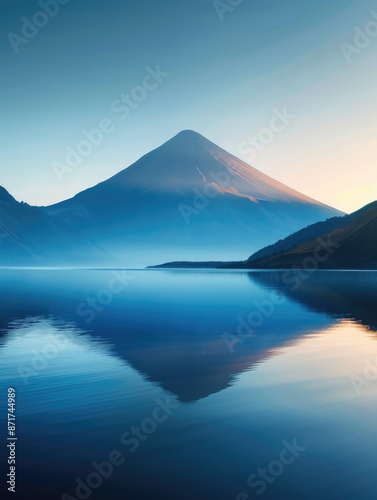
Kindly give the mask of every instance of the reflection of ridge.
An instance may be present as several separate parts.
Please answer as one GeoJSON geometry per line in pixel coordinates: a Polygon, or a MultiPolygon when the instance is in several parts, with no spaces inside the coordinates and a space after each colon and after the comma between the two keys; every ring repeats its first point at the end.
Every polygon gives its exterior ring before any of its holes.
{"type": "Polygon", "coordinates": [[[240,346],[238,353],[230,354],[225,345],[220,348],[218,339],[211,339],[187,338],[182,342],[168,343],[163,340],[158,345],[139,347],[130,346],[125,355],[126,361],[150,381],[158,383],[163,389],[173,393],[183,402],[189,402],[196,401],[223,390],[232,385],[236,376],[244,371],[253,369],[257,365],[273,355],[273,348],[271,351],[257,350],[253,353],[250,344],[246,347],[240,346]]]}
{"type": "Polygon", "coordinates": [[[45,345],[43,341],[48,341],[53,336],[64,330],[73,332],[77,348],[85,357],[86,351],[78,347],[90,347],[95,350],[99,350],[100,356],[122,359],[142,376],[148,380],[159,385],[165,390],[174,394],[183,402],[196,401],[223,390],[232,385],[236,377],[242,372],[251,370],[271,357],[278,354],[280,348],[295,342],[307,333],[299,324],[291,325],[285,330],[276,335],[261,332],[256,336],[234,346],[234,352],[230,353],[223,339],[221,331],[213,334],[188,332],[183,334],[170,334],[150,335],[146,332],[138,332],[136,340],[134,331],[125,331],[124,326],[118,317],[117,324],[109,330],[108,326],[112,316],[103,316],[100,322],[93,322],[90,334],[77,327],[68,318],[66,323],[62,320],[40,317],[13,321],[8,326],[8,331],[2,339],[3,346],[20,339],[25,335],[25,340],[30,349],[41,350],[45,345]],[[33,339],[33,326],[39,331],[34,345],[29,344],[33,339]]]}
{"type": "Polygon", "coordinates": [[[109,341],[104,338],[107,332],[94,328],[95,337],[78,328],[71,323],[66,323],[48,318],[38,317],[14,321],[9,324],[9,329],[0,343],[0,351],[13,345],[12,350],[21,340],[24,353],[29,361],[31,350],[40,352],[55,339],[59,340],[58,336],[69,339],[69,351],[75,356],[84,356],[83,363],[88,352],[95,352],[103,358],[109,357],[123,360],[146,379],[161,386],[165,390],[174,394],[183,402],[196,401],[223,390],[232,385],[235,378],[242,372],[252,369],[278,353],[278,349],[301,338],[301,332],[279,338],[264,336],[262,342],[251,339],[235,346],[235,352],[231,355],[220,334],[211,336],[205,335],[163,336],[153,339],[147,336],[135,342],[133,338],[121,329],[113,329],[109,341]]]}
{"type": "MultiPolygon", "coordinates": [[[[144,377],[176,395],[182,401],[195,401],[227,388],[233,384],[235,379],[241,372],[252,369],[272,356],[278,354],[281,348],[295,342],[303,336],[331,323],[324,318],[311,315],[298,308],[296,317],[287,316],[287,304],[277,309],[273,316],[255,332],[256,336],[234,345],[234,353],[230,352],[223,338],[225,332],[236,336],[237,314],[245,314],[236,307],[227,305],[228,297],[222,298],[223,302],[214,308],[213,297],[200,299],[190,295],[190,307],[178,306],[171,298],[172,288],[164,291],[167,303],[153,300],[146,292],[149,281],[144,282],[140,292],[135,286],[129,293],[118,297],[87,325],[84,318],[77,315],[76,308],[85,298],[98,292],[109,279],[106,273],[83,273],[81,279],[74,273],[45,273],[42,280],[40,273],[18,274],[21,283],[15,283],[15,274],[11,274],[11,284],[3,284],[7,291],[0,305],[0,339],[14,321],[34,316],[47,318],[53,317],[87,332],[94,345],[106,341],[113,347],[109,356],[120,358],[129,364],[144,377]]],[[[247,302],[247,313],[254,309],[253,300],[258,298],[259,288],[246,286],[244,292],[251,295],[247,302]]],[[[139,276],[140,281],[145,276],[157,277],[153,273],[139,276]]],[[[173,280],[171,286],[177,286],[173,280]]]]}
{"type": "Polygon", "coordinates": [[[86,332],[72,323],[50,317],[38,317],[29,317],[10,322],[7,330],[0,340],[0,353],[2,360],[2,371],[0,379],[7,379],[13,383],[20,383],[23,376],[28,386],[30,377],[60,376],[71,377],[85,373],[93,373],[105,370],[101,374],[102,380],[111,372],[120,368],[124,363],[116,356],[109,341],[104,339],[94,338],[86,332]]]}
{"type": "MultiPolygon", "coordinates": [[[[3,331],[3,336],[0,340],[0,350],[11,343],[19,343],[21,348],[21,353],[30,356],[30,352],[34,351],[39,353],[43,353],[46,345],[55,344],[55,351],[70,349],[75,348],[86,352],[91,351],[102,357],[114,356],[112,346],[108,340],[98,338],[94,338],[86,331],[77,327],[74,323],[61,320],[51,317],[36,316],[19,319],[9,322],[7,329],[3,331]]],[[[53,356],[53,351],[47,352],[46,359],[48,359],[48,355],[53,356]]]]}
{"type": "MultiPolygon", "coordinates": [[[[130,339],[128,343],[116,344],[117,351],[132,367],[149,380],[158,384],[164,389],[173,393],[183,402],[192,402],[209,396],[232,386],[237,376],[243,372],[252,370],[272,357],[278,355],[282,349],[297,342],[303,337],[311,334],[319,328],[330,325],[332,323],[311,324],[306,321],[302,323],[293,319],[289,324],[284,324],[281,320],[277,331],[259,329],[256,333],[255,337],[247,339],[243,342],[235,344],[233,354],[229,350],[224,341],[222,330],[208,334],[196,334],[189,332],[184,335],[161,335],[154,338],[139,340],[136,344],[130,339]]],[[[120,332],[115,337],[120,338],[125,335],[120,332]]]]}
{"type": "Polygon", "coordinates": [[[298,289],[294,290],[291,283],[287,284],[283,278],[285,271],[273,271],[269,272],[261,272],[249,273],[249,278],[254,282],[283,292],[286,296],[303,305],[312,311],[328,315],[337,318],[351,318],[373,331],[377,331],[377,272],[353,271],[317,271],[311,274],[308,279],[301,281],[298,289]]]}

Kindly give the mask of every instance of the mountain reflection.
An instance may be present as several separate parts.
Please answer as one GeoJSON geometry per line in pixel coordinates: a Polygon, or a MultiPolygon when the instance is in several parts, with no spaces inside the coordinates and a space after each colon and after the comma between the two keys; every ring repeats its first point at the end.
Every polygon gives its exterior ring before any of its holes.
{"type": "MultiPolygon", "coordinates": [[[[65,364],[55,365],[65,376],[73,370],[71,362],[77,355],[84,363],[94,348],[102,359],[111,358],[130,365],[145,378],[177,396],[183,402],[197,401],[231,386],[240,373],[252,369],[270,357],[279,354],[279,348],[296,341],[303,336],[331,325],[335,320],[326,316],[311,313],[297,304],[289,302],[275,307],[273,314],[263,319],[262,324],[253,330],[253,337],[247,338],[238,336],[240,321],[247,325],[248,315],[256,310],[256,304],[269,298],[269,288],[281,288],[275,275],[266,274],[246,273],[157,273],[153,272],[139,273],[135,279],[135,285],[113,300],[89,325],[77,313],[77,306],[84,299],[100,290],[105,273],[95,271],[34,273],[6,277],[7,296],[0,310],[0,338],[3,345],[18,347],[20,357],[27,351],[41,349],[50,337],[65,331],[74,336],[74,342],[70,344],[71,358],[65,357],[65,364]],[[39,329],[37,336],[30,334],[37,325],[39,329]],[[14,338],[17,330],[17,344],[14,338]]],[[[328,302],[328,294],[318,297],[313,289],[313,301],[328,302]]],[[[106,364],[97,363],[98,378],[106,364]]],[[[323,312],[318,306],[315,311],[323,312]]]]}
{"type": "MultiPolygon", "coordinates": [[[[27,353],[38,351],[62,337],[71,339],[56,363],[52,354],[51,365],[65,374],[75,372],[74,358],[80,357],[83,366],[92,356],[94,348],[99,359],[117,359],[119,364],[125,362],[145,378],[177,396],[183,402],[197,401],[231,386],[240,373],[252,369],[270,357],[279,354],[279,350],[304,336],[331,326],[343,318],[351,319],[372,330],[377,330],[377,273],[353,272],[315,272],[295,290],[284,282],[283,272],[262,272],[226,274],[216,273],[140,273],[137,277],[137,287],[116,298],[88,325],[77,313],[77,305],[86,297],[100,289],[101,271],[67,273],[33,273],[22,277],[22,285],[12,278],[6,282],[7,294],[0,311],[0,336],[2,348],[18,356],[13,375],[27,353]],[[285,299],[281,305],[275,305],[273,313],[263,318],[262,324],[250,330],[255,335],[247,339],[239,336],[240,320],[245,325],[250,314],[256,311],[256,304],[268,301],[273,291],[280,291],[285,299]]],[[[96,367],[99,374],[105,365],[97,362],[96,367]]],[[[14,358],[8,356],[8,368],[14,358]]]]}

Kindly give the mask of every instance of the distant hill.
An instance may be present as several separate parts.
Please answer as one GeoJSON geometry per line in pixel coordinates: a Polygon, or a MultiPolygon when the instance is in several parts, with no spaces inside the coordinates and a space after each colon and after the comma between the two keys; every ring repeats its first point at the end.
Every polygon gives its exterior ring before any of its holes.
{"type": "Polygon", "coordinates": [[[99,247],[79,232],[55,220],[49,216],[40,208],[32,207],[25,203],[18,202],[0,185],[0,265],[6,266],[23,265],[39,266],[52,265],[71,265],[72,263],[84,265],[89,265],[109,260],[109,256],[99,247]]]}
{"type": "Polygon", "coordinates": [[[310,225],[280,240],[273,244],[263,248],[256,252],[251,257],[247,258],[247,262],[258,260],[279,254],[309,240],[331,231],[343,225],[344,221],[344,217],[335,217],[310,225]]]}
{"type": "MultiPolygon", "coordinates": [[[[256,252],[245,261],[227,262],[223,261],[209,262],[171,262],[155,267],[168,268],[193,268],[252,269],[286,269],[295,266],[302,267],[305,259],[315,257],[320,246],[325,247],[330,244],[331,251],[326,259],[316,259],[316,267],[323,269],[377,269],[377,201],[376,201],[351,214],[340,217],[334,217],[322,222],[316,223],[305,228],[256,252]]],[[[319,253],[322,257],[326,254],[323,248],[319,253]]]]}
{"type": "Polygon", "coordinates": [[[333,219],[309,227],[252,255],[248,260],[239,266],[246,268],[265,268],[270,269],[289,268],[295,265],[300,266],[307,257],[313,257],[319,244],[318,237],[325,241],[330,241],[333,246],[333,252],[325,261],[318,261],[318,267],[325,269],[377,269],[377,201],[376,201],[347,216],[333,219]]]}
{"type": "Polygon", "coordinates": [[[176,262],[171,262],[157,265],[153,266],[146,266],[151,269],[156,268],[166,268],[175,269],[173,268],[182,269],[188,269],[192,268],[199,269],[220,268],[223,263],[219,261],[205,261],[201,262],[181,261],[174,261],[176,262]]]}

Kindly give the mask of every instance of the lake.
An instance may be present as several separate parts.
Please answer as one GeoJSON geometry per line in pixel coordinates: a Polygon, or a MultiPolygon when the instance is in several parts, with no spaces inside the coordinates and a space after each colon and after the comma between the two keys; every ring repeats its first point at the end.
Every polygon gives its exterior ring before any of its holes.
{"type": "MultiPolygon", "coordinates": [[[[49,499],[174,500],[318,499],[375,499],[377,484],[377,341],[377,273],[317,271],[294,285],[280,272],[145,270],[62,270],[1,269],[0,274],[0,362],[1,470],[6,470],[7,388],[16,390],[16,489],[22,498],[49,499]]],[[[4,471],[0,487],[6,492],[4,471]]]]}

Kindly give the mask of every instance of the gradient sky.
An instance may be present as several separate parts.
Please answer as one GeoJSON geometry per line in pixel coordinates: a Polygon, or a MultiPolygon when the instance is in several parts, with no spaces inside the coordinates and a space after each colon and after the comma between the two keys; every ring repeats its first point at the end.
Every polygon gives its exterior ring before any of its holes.
{"type": "Polygon", "coordinates": [[[3,146],[0,183],[18,199],[32,204],[45,205],[62,200],[113,175],[183,129],[193,129],[267,174],[306,194],[347,212],[352,211],[377,198],[376,102],[377,74],[376,66],[377,36],[347,62],[340,47],[341,42],[353,43],[355,25],[362,28],[373,19],[371,10],[377,11],[377,0],[245,0],[221,21],[211,0],[124,0],[71,0],[26,44],[20,45],[19,54],[15,53],[7,36],[10,31],[21,36],[22,16],[30,18],[41,9],[37,2],[29,0],[2,2],[0,50],[4,69],[1,75],[2,136],[3,146]],[[59,182],[51,166],[54,161],[65,162],[66,146],[75,147],[83,138],[82,129],[93,129],[106,116],[112,120],[114,128],[81,164],[59,182]],[[144,80],[147,65],[170,73],[123,121],[111,109],[111,103],[123,93],[127,94],[144,80]],[[276,110],[285,108],[296,116],[253,160],[242,154],[242,142],[267,127],[276,110]]]}

